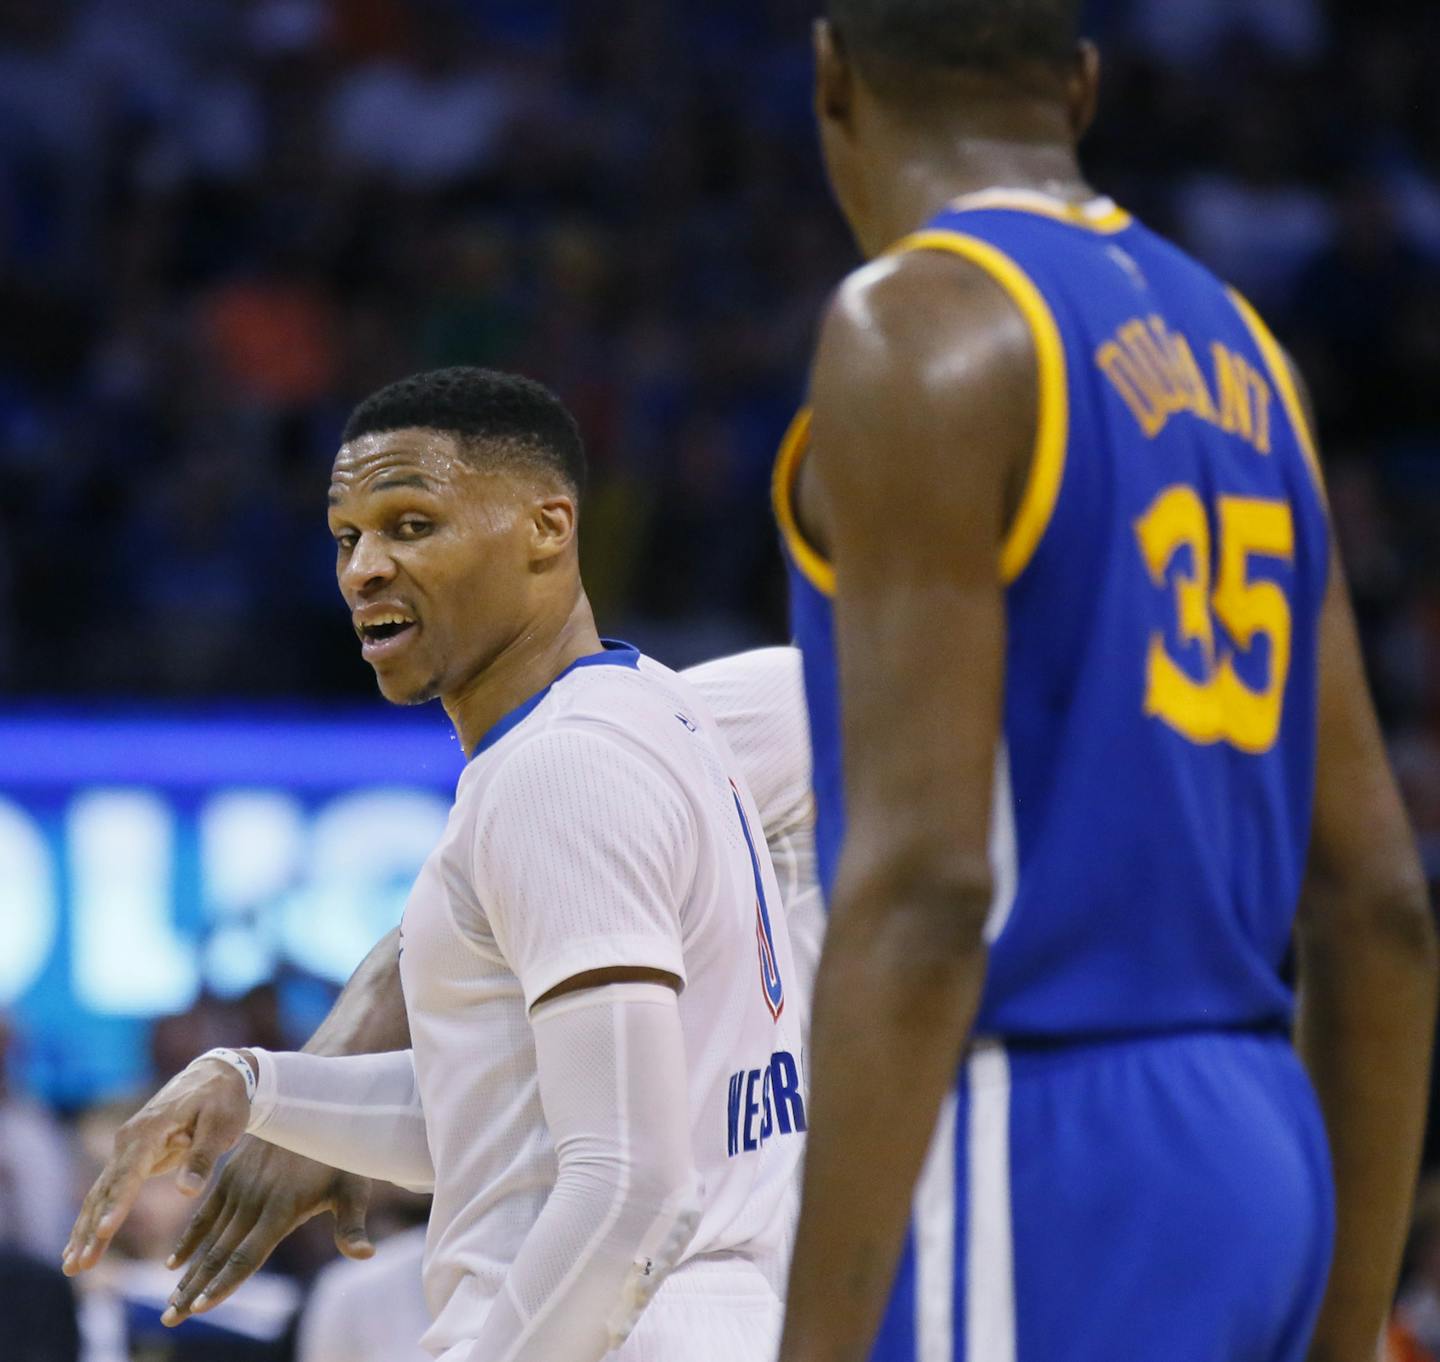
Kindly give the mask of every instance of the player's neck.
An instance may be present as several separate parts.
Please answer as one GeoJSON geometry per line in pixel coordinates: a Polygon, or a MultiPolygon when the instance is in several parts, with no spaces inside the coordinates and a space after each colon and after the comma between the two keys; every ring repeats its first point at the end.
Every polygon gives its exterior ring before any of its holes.
{"type": "Polygon", "coordinates": [[[454,692],[441,698],[468,760],[487,732],[509,713],[541,691],[577,659],[599,652],[602,646],[587,597],[581,589],[568,613],[555,620],[537,620],[518,635],[481,671],[454,692]]]}
{"type": "Polygon", "coordinates": [[[855,227],[866,256],[879,255],[903,236],[920,227],[954,199],[992,189],[1020,190],[1077,202],[1093,196],[1080,171],[1073,143],[1065,136],[1027,138],[972,126],[923,133],[897,128],[888,150],[869,159],[875,170],[863,219],[855,227]]]}

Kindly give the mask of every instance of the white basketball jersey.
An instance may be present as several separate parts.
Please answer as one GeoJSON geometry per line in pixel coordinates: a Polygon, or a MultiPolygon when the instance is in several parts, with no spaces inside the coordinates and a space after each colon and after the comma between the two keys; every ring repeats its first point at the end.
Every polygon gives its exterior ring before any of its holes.
{"type": "Polygon", "coordinates": [[[824,937],[826,918],[819,882],[815,838],[815,808],[811,785],[811,748],[800,650],[792,647],[773,647],[722,658],[685,670],[682,677],[700,692],[739,763],[757,803],[787,919],[799,980],[806,1002],[802,1019],[807,1036],[813,985],[824,937]]]}
{"type": "Polygon", "coordinates": [[[679,676],[628,647],[608,644],[606,652],[582,660],[491,730],[462,774],[446,832],[416,881],[402,923],[400,967],[436,1185],[425,1258],[425,1294],[435,1322],[423,1341],[435,1353],[473,1336],[554,1184],[557,1160],[542,1115],[528,1008],[554,987],[581,973],[616,966],[647,967],[677,976],[689,1079],[688,1103],[695,1160],[704,1187],[701,1223],[682,1260],[752,1261],[779,1285],[790,1246],[805,1115],[800,993],[779,891],[744,774],[704,699],[679,676]]]}

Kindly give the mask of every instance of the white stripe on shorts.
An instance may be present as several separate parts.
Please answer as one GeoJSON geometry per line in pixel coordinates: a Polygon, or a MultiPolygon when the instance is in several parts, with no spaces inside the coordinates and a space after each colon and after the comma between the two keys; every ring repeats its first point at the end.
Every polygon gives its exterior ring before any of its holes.
{"type": "Polygon", "coordinates": [[[954,1318],[956,1221],[955,1178],[957,1094],[952,1090],[944,1100],[924,1167],[917,1184],[913,1207],[916,1259],[915,1312],[916,1362],[954,1362],[954,1318]]]}
{"type": "Polygon", "coordinates": [[[987,1040],[976,1042],[968,1065],[969,1111],[967,1138],[967,1189],[965,1362],[1016,1362],[1016,1340],[1009,1146],[1010,1075],[1008,1057],[1002,1043],[987,1040]]]}
{"type": "Polygon", "coordinates": [[[1002,741],[997,748],[992,789],[991,825],[989,830],[988,853],[993,882],[993,891],[984,932],[987,943],[993,944],[1005,930],[1013,909],[1018,883],[1018,851],[1011,772],[1007,745],[1002,741]]]}

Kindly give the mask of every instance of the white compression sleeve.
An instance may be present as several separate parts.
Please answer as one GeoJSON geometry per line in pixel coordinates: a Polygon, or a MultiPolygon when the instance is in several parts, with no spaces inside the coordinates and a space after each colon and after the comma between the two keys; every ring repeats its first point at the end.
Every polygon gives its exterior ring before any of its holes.
{"type": "Polygon", "coordinates": [[[335,1168],[388,1181],[416,1192],[433,1192],[434,1174],[411,1050],[339,1057],[294,1053],[274,1053],[251,1047],[260,1071],[247,1131],[263,1140],[335,1168]]]}
{"type": "Polygon", "coordinates": [[[701,1191],[691,1146],[684,1044],[675,991],[659,984],[617,984],[566,995],[532,1012],[541,1100],[558,1156],[558,1178],[543,1210],[524,1241],[470,1353],[468,1362],[596,1362],[625,1339],[656,1289],[689,1243],[699,1221],[701,1191]]]}

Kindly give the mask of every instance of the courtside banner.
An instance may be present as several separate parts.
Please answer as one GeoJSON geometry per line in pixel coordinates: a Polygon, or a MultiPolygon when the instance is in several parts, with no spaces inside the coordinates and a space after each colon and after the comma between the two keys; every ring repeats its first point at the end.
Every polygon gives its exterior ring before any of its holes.
{"type": "Polygon", "coordinates": [[[413,877],[441,834],[463,759],[445,716],[436,708],[422,711],[251,711],[68,713],[40,710],[0,715],[0,1006],[19,1022],[21,1079],[59,1105],[77,1105],[144,1081],[148,1025],[157,1017],[184,1011],[204,992],[228,999],[271,980],[280,984],[282,1008],[316,1012],[380,936],[396,924],[413,877]]]}

